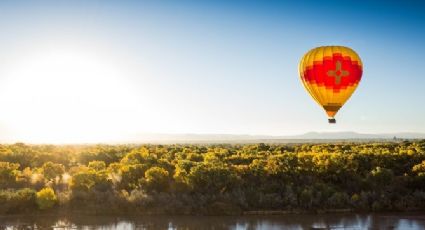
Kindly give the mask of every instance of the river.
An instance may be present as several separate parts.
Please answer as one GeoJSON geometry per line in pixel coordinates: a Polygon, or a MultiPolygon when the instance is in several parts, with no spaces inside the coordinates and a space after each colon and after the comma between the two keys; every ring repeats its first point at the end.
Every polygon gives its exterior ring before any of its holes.
{"type": "Polygon", "coordinates": [[[254,216],[142,216],[138,217],[134,216],[118,217],[114,216],[86,216],[74,215],[65,217],[37,215],[33,216],[14,216],[0,217],[0,229],[118,229],[122,230],[131,229],[155,229],[184,230],[200,230],[204,229],[219,230],[252,230],[257,229],[266,230],[289,229],[384,229],[420,230],[425,229],[425,213],[415,213],[411,214],[401,213],[390,213],[388,214],[295,214],[269,216],[256,215],[254,216]]]}

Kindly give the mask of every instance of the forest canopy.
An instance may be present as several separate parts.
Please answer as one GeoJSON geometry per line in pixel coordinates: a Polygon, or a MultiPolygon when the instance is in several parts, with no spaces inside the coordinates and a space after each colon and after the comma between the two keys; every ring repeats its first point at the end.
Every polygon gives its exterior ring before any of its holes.
{"type": "Polygon", "coordinates": [[[425,210],[425,140],[414,141],[371,143],[299,144],[222,144],[128,145],[31,145],[20,143],[0,146],[0,210],[0,214],[10,214],[36,211],[41,212],[57,211],[93,213],[204,214],[238,214],[245,211],[266,210],[310,211],[344,209],[363,211],[380,211],[395,210],[402,211],[425,210]]]}

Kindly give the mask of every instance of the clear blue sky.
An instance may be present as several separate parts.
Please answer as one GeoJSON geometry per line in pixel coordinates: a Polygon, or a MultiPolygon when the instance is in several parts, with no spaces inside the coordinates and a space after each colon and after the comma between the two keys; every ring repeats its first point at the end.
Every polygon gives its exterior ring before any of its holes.
{"type": "Polygon", "coordinates": [[[0,1],[0,8],[0,117],[1,139],[46,142],[88,141],[111,140],[138,133],[214,133],[288,135],[314,131],[353,131],[367,133],[406,132],[425,132],[425,44],[425,5],[419,1],[191,1],[100,1],[0,1]],[[299,79],[297,67],[300,57],[310,49],[322,45],[345,45],[357,51],[364,63],[363,77],[358,89],[338,114],[336,125],[328,125],[325,113],[306,93],[299,79]]]}

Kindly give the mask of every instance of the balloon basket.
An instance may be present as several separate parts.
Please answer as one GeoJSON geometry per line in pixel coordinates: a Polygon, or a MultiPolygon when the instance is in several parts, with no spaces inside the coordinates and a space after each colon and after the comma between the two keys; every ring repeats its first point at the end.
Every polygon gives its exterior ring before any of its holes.
{"type": "Polygon", "coordinates": [[[328,120],[329,124],[335,124],[336,123],[336,119],[334,118],[329,118],[328,120]]]}

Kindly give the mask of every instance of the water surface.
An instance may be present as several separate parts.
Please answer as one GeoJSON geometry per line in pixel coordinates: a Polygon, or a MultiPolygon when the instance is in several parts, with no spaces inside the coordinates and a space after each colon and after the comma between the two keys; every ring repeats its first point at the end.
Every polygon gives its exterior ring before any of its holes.
{"type": "Polygon", "coordinates": [[[76,215],[64,217],[50,216],[18,216],[0,217],[0,229],[118,229],[122,230],[129,229],[158,229],[181,230],[198,230],[202,229],[225,230],[252,230],[257,229],[266,230],[289,229],[391,229],[421,230],[425,228],[425,213],[416,213],[412,214],[400,213],[392,213],[388,214],[322,214],[318,215],[312,214],[296,214],[273,216],[265,216],[261,215],[255,216],[126,216],[122,217],[110,216],[83,216],[76,215]]]}

